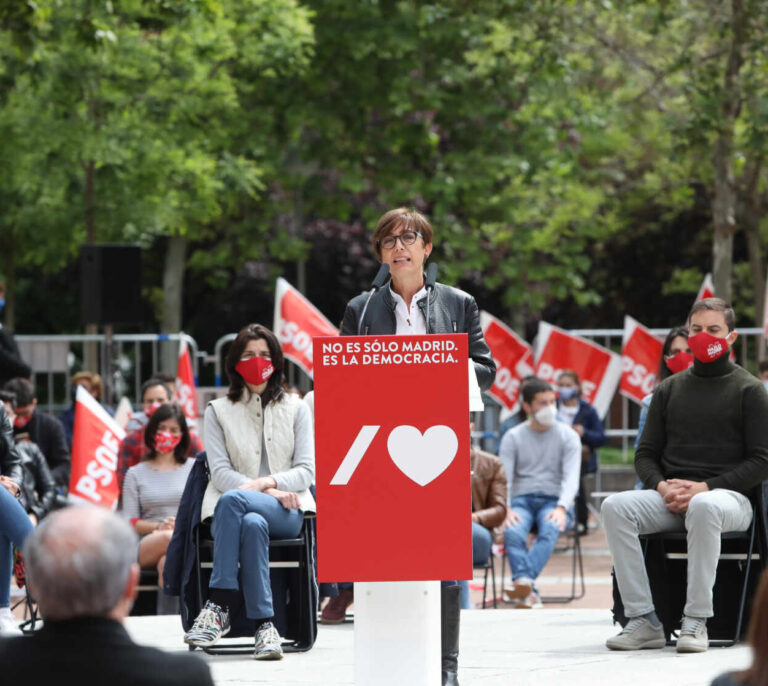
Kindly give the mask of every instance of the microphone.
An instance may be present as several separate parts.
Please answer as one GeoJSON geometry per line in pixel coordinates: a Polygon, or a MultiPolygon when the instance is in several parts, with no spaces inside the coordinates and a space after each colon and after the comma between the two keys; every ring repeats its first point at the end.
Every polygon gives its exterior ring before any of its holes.
{"type": "Polygon", "coordinates": [[[427,299],[426,316],[427,332],[431,334],[430,327],[430,303],[431,293],[435,287],[438,265],[433,262],[427,267],[425,283],[425,287],[427,292],[427,299]]]}
{"type": "Polygon", "coordinates": [[[358,326],[358,335],[361,335],[365,315],[372,296],[385,284],[389,275],[390,269],[388,264],[382,263],[374,279],[370,293],[366,301],[358,326]]]}

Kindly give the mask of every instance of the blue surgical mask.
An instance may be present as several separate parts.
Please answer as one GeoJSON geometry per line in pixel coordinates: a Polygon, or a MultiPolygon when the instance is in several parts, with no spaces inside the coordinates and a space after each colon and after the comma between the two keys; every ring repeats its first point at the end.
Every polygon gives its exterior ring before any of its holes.
{"type": "Polygon", "coordinates": [[[579,391],[578,387],[558,387],[558,396],[561,401],[566,402],[574,398],[579,396],[579,391]]]}
{"type": "Polygon", "coordinates": [[[768,380],[766,380],[762,382],[767,391],[768,391],[768,380]]]}

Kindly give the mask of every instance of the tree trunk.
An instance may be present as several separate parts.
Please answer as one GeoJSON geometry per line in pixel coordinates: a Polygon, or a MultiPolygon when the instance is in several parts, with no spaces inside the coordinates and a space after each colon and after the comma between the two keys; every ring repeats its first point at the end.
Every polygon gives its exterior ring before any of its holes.
{"type": "Polygon", "coordinates": [[[15,291],[16,281],[16,271],[13,259],[7,261],[5,269],[5,282],[6,286],[5,295],[5,321],[4,326],[11,332],[15,331],[15,301],[16,295],[15,291]]]}
{"type": "Polygon", "coordinates": [[[715,177],[712,207],[714,229],[713,244],[713,281],[716,295],[730,302],[731,298],[731,286],[733,239],[735,227],[736,196],[733,169],[734,129],[740,106],[740,84],[739,75],[743,60],[742,53],[746,37],[746,15],[743,0],[732,0],[731,43],[720,98],[720,118],[713,156],[715,177]]]}
{"type": "Polygon", "coordinates": [[[86,233],[86,242],[89,244],[95,244],[95,208],[94,204],[95,164],[93,160],[89,160],[85,165],[85,179],[83,197],[84,212],[86,233]]]}
{"type": "MultiPolygon", "coordinates": [[[[764,161],[758,154],[747,161],[739,216],[740,224],[744,229],[747,241],[750,270],[754,290],[755,326],[762,329],[764,316],[765,300],[765,273],[759,229],[762,209],[761,196],[759,183],[764,161]]],[[[757,348],[757,358],[759,362],[765,358],[764,342],[761,335],[757,348]]]]}
{"type": "MultiPolygon", "coordinates": [[[[163,298],[161,322],[161,332],[166,333],[177,333],[181,331],[182,325],[183,283],[185,270],[188,239],[182,236],[172,236],[168,239],[163,278],[163,298]]],[[[179,345],[176,341],[162,344],[161,353],[161,370],[174,375],[177,369],[179,345]]]]}

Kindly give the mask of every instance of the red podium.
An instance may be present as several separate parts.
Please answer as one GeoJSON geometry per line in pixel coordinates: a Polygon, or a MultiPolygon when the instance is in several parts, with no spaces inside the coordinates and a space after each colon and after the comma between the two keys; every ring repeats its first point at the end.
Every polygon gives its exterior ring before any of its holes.
{"type": "Polygon", "coordinates": [[[439,678],[439,585],[433,581],[472,578],[468,354],[467,334],[407,336],[330,337],[314,339],[315,427],[318,547],[318,576],[320,581],[389,582],[433,582],[413,584],[355,583],[356,684],[378,684],[378,653],[389,663],[380,675],[390,683],[430,683],[439,678]],[[392,655],[396,654],[404,673],[394,680],[392,655]],[[417,651],[408,658],[404,650],[417,651]]]}

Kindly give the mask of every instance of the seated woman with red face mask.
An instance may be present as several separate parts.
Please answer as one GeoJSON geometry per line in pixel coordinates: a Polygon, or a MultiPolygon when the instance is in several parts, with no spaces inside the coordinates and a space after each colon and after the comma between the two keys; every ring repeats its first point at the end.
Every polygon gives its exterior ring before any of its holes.
{"type": "Polygon", "coordinates": [[[183,412],[178,405],[166,403],[161,405],[152,413],[144,433],[146,447],[150,450],[142,462],[128,469],[123,488],[123,512],[141,538],[138,551],[138,562],[143,569],[157,568],[161,587],[166,553],[174,528],[175,517],[194,459],[186,457],[190,442],[190,435],[183,412]]]}
{"type": "MultiPolygon", "coordinates": [[[[687,327],[682,326],[671,329],[666,338],[663,345],[656,382],[656,386],[670,376],[685,370],[693,365],[693,357],[688,342],[689,331],[687,327]]],[[[638,431],[634,447],[636,449],[639,443],[645,423],[653,394],[653,391],[643,398],[639,420],[638,431]]]]}
{"type": "Polygon", "coordinates": [[[230,630],[230,617],[236,614],[244,600],[246,617],[256,624],[254,659],[266,660],[282,659],[281,639],[273,623],[274,613],[269,571],[269,538],[294,538],[301,532],[305,512],[315,513],[315,504],[309,488],[314,479],[314,446],[312,422],[308,406],[294,394],[285,392],[283,385],[283,354],[277,338],[269,329],[252,323],[241,330],[229,349],[225,365],[230,382],[228,394],[211,402],[205,412],[206,451],[210,477],[201,508],[201,522],[213,516],[211,530],[214,540],[214,555],[208,600],[184,638],[189,645],[210,647],[230,630]]]}

